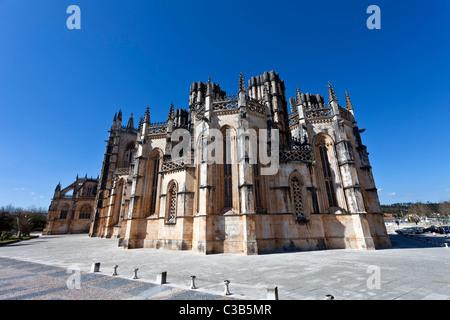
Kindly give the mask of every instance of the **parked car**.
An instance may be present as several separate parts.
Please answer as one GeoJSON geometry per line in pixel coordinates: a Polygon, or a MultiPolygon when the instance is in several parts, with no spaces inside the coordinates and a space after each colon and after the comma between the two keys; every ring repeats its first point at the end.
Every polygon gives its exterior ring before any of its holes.
{"type": "Polygon", "coordinates": [[[424,232],[438,232],[438,227],[434,225],[431,226],[424,229],[424,232]]]}
{"type": "Polygon", "coordinates": [[[420,234],[425,232],[425,228],[423,227],[410,227],[416,232],[414,233],[420,234]]]}
{"type": "Polygon", "coordinates": [[[401,234],[412,234],[416,233],[415,227],[406,227],[401,229],[395,230],[396,233],[401,234]]]}
{"type": "Polygon", "coordinates": [[[450,226],[439,226],[438,228],[439,230],[437,231],[441,234],[446,234],[450,233],[450,226]]]}

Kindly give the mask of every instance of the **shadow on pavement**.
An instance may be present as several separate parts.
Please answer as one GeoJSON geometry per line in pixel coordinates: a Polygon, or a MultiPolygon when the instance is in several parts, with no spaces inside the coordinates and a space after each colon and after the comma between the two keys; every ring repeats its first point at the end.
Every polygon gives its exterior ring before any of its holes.
{"type": "Polygon", "coordinates": [[[428,243],[401,235],[395,234],[389,234],[390,240],[391,240],[392,248],[387,248],[387,250],[390,249],[402,249],[421,248],[435,248],[439,246],[429,243],[428,243]]]}

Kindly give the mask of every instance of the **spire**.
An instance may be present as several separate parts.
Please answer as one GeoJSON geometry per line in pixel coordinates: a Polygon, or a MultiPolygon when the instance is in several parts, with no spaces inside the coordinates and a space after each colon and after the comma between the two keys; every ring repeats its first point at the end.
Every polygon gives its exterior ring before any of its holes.
{"type": "Polygon", "coordinates": [[[267,83],[263,84],[263,101],[266,107],[265,112],[266,116],[269,117],[271,116],[271,102],[269,96],[269,91],[267,83]]]}
{"type": "Polygon", "coordinates": [[[264,84],[263,87],[263,96],[264,102],[268,102],[269,100],[269,96],[268,89],[266,84],[264,84]]]}
{"type": "Polygon", "coordinates": [[[111,131],[115,129],[116,129],[117,125],[117,112],[116,112],[113,119],[111,127],[111,131]]]}
{"type": "Polygon", "coordinates": [[[150,122],[150,117],[149,106],[147,106],[144,118],[144,123],[145,123],[149,124],[150,122]]]}
{"type": "Polygon", "coordinates": [[[239,92],[245,92],[245,84],[243,76],[243,74],[244,73],[240,72],[239,77],[239,92]]]}
{"type": "Polygon", "coordinates": [[[351,101],[347,91],[345,91],[346,101],[346,108],[349,110],[353,110],[352,102],[351,101]]]}
{"type": "Polygon", "coordinates": [[[122,112],[120,108],[117,118],[117,120],[123,121],[122,120],[122,112]]]}
{"type": "Polygon", "coordinates": [[[132,112],[128,122],[127,127],[127,129],[133,129],[134,127],[133,113],[132,112]]]}
{"type": "Polygon", "coordinates": [[[328,94],[329,102],[331,103],[333,101],[337,101],[337,98],[331,83],[329,81],[328,84],[328,94]]]}
{"type": "Polygon", "coordinates": [[[143,118],[141,115],[138,127],[139,132],[140,131],[142,127],[143,122],[143,118]]]}
{"type": "Polygon", "coordinates": [[[296,104],[298,105],[302,104],[303,100],[301,95],[299,87],[297,85],[296,92],[296,104]]]}
{"type": "Polygon", "coordinates": [[[174,117],[174,106],[173,101],[172,101],[169,112],[167,119],[167,120],[172,119],[173,121],[174,117]]]}
{"type": "Polygon", "coordinates": [[[211,80],[210,76],[208,76],[206,90],[206,97],[209,96],[211,96],[212,92],[211,87],[211,80]]]}
{"type": "Polygon", "coordinates": [[[59,191],[61,188],[61,183],[59,182],[55,190],[55,191],[59,191]]]}

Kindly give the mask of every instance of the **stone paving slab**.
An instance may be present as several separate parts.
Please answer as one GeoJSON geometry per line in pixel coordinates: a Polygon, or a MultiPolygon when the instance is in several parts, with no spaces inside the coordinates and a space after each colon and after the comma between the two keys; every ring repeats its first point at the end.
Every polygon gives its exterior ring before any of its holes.
{"type": "Polygon", "coordinates": [[[191,290],[185,290],[165,285],[148,284],[144,282],[117,277],[108,276],[103,274],[82,272],[79,273],[81,285],[79,289],[69,289],[67,281],[74,273],[71,268],[68,273],[68,269],[50,266],[13,259],[3,258],[0,261],[1,274],[0,279],[0,300],[107,300],[144,299],[162,299],[189,300],[189,299],[216,300],[222,297],[206,293],[188,292],[191,290]],[[28,268],[24,267],[27,264],[28,268]]]}
{"type": "Polygon", "coordinates": [[[159,294],[163,292],[171,289],[171,287],[159,285],[149,283],[145,283],[147,284],[144,284],[129,290],[125,293],[135,296],[140,296],[146,298],[148,298],[159,294]]]}
{"type": "Polygon", "coordinates": [[[117,246],[117,239],[90,238],[86,235],[59,235],[55,236],[44,236],[28,241],[26,247],[18,243],[0,247],[0,284],[13,283],[13,285],[0,287],[0,299],[18,298],[27,299],[194,299],[265,299],[267,287],[277,285],[280,299],[306,299],[323,300],[326,294],[332,294],[336,300],[406,300],[427,299],[450,300],[450,249],[399,235],[391,235],[392,249],[363,251],[357,250],[331,250],[300,252],[282,252],[252,256],[226,254],[202,255],[189,251],[174,251],[151,249],[138,249],[126,250],[117,246]],[[82,290],[62,289],[71,273],[67,273],[67,267],[77,264],[81,271],[82,290]],[[380,288],[369,288],[368,283],[370,275],[369,266],[379,267],[380,288]],[[163,271],[167,272],[167,284],[161,285],[156,284],[156,275],[163,271]],[[231,297],[223,296],[225,278],[230,281],[231,297]],[[89,272],[93,262],[101,262],[100,272],[94,274],[89,272]],[[190,275],[196,275],[197,290],[189,290],[190,275]],[[132,280],[134,268],[139,268],[139,280],[132,280]],[[117,277],[111,277],[115,264],[119,265],[117,277]],[[18,288],[13,292],[7,293],[8,288],[18,288]]]}

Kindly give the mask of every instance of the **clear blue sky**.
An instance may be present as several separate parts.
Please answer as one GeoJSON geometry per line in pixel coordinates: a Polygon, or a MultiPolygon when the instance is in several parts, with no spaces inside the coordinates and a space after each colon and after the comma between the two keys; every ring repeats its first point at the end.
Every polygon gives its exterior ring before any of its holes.
{"type": "Polygon", "coordinates": [[[450,200],[449,108],[450,92],[450,30],[449,25],[450,1],[430,1],[337,1],[327,0],[305,1],[268,1],[258,0],[224,1],[184,1],[0,0],[0,206],[10,204],[26,207],[31,205],[48,207],[57,183],[71,184],[77,174],[97,177],[100,172],[109,129],[115,112],[122,108],[125,124],[130,114],[134,112],[136,123],[149,104],[152,121],[165,121],[171,101],[178,107],[187,108],[189,86],[195,81],[206,81],[208,75],[229,94],[237,93],[239,71],[247,78],[275,69],[285,81],[288,97],[294,97],[296,85],[304,92],[319,93],[327,97],[327,81],[332,82],[341,105],[345,101],[344,90],[349,91],[359,127],[367,129],[361,136],[367,146],[381,203],[450,200]],[[73,3],[81,8],[81,30],[68,30],[66,8],[73,3]],[[368,30],[366,8],[373,3],[381,8],[381,30],[368,30]]]}

